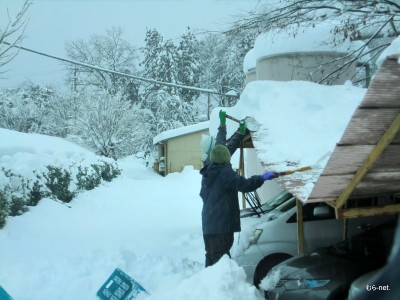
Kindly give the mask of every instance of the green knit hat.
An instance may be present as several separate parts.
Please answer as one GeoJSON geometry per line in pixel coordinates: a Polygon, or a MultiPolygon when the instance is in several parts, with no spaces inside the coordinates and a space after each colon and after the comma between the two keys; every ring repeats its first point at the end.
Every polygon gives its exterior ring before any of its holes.
{"type": "Polygon", "coordinates": [[[211,162],[217,164],[224,164],[229,163],[231,159],[231,155],[227,147],[223,145],[215,145],[212,150],[211,152],[210,159],[211,162]]]}

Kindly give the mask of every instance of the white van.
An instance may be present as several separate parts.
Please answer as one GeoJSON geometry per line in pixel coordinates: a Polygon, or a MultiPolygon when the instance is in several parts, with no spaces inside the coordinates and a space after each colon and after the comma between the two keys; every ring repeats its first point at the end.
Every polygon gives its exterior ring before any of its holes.
{"type": "MultiPolygon", "coordinates": [[[[259,217],[253,216],[241,219],[242,225],[242,231],[235,239],[238,241],[232,250],[233,257],[239,265],[243,267],[247,275],[247,279],[258,287],[258,285],[272,267],[285,260],[298,254],[297,245],[297,221],[296,198],[291,196],[276,208],[264,214],[259,217]]],[[[324,203],[308,203],[303,206],[303,210],[305,254],[317,248],[331,245],[343,239],[343,230],[344,220],[339,220],[335,219],[334,209],[324,203]]],[[[347,224],[347,236],[352,236],[361,230],[366,229],[375,224],[382,223],[387,217],[375,217],[348,219],[347,224]]],[[[276,197],[284,197],[286,192],[284,192],[276,197]]],[[[367,202],[364,200],[359,203],[367,202]]]]}

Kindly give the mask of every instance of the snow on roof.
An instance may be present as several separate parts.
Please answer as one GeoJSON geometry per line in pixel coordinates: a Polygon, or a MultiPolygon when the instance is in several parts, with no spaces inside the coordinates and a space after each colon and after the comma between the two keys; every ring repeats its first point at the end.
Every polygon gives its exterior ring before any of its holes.
{"type": "MultiPolygon", "coordinates": [[[[395,55],[399,55],[400,53],[400,37],[397,37],[392,41],[390,46],[389,46],[383,51],[379,57],[376,62],[376,64],[378,67],[378,68],[382,65],[385,60],[387,56],[395,55]]],[[[400,58],[399,60],[399,65],[400,63],[400,58]]]]}
{"type": "Polygon", "coordinates": [[[255,69],[256,67],[257,58],[255,49],[253,48],[246,53],[246,54],[244,58],[243,67],[244,74],[250,71],[251,69],[255,69]]]}
{"type": "Polygon", "coordinates": [[[292,25],[286,30],[276,29],[259,35],[255,42],[254,48],[252,49],[246,54],[243,65],[243,69],[245,73],[256,67],[256,63],[259,58],[266,56],[270,56],[289,53],[320,52],[337,52],[344,53],[348,52],[351,44],[349,39],[345,40],[342,44],[333,46],[333,36],[332,31],[334,27],[333,23],[324,22],[326,23],[317,24],[315,27],[307,27],[299,28],[298,25],[292,25]]]}
{"type": "MultiPolygon", "coordinates": [[[[249,129],[254,131],[252,135],[254,145],[259,159],[267,170],[278,172],[294,169],[305,166],[312,166],[312,171],[296,173],[278,178],[277,181],[300,199],[305,202],[315,183],[327,162],[336,144],[340,139],[353,113],[366,93],[366,89],[355,87],[350,84],[335,86],[329,86],[303,81],[280,82],[276,81],[255,81],[247,84],[237,104],[233,107],[223,109],[230,115],[240,120],[248,116],[254,118],[256,122],[248,122],[249,129]]],[[[210,125],[210,134],[216,135],[219,120],[218,116],[219,108],[212,110],[210,125]]],[[[228,138],[238,127],[228,123],[228,138]]]]}
{"type": "MultiPolygon", "coordinates": [[[[286,82],[270,81],[253,81],[246,86],[237,104],[230,108],[223,108],[228,114],[238,119],[242,119],[248,116],[254,118],[255,122],[249,122],[249,129],[253,131],[252,138],[259,159],[266,170],[278,172],[295,169],[299,167],[312,166],[312,172],[301,172],[280,177],[275,180],[305,203],[336,145],[340,140],[354,112],[366,94],[367,89],[355,87],[348,81],[345,85],[327,86],[305,81],[290,81],[286,82]]],[[[391,44],[380,56],[376,62],[379,68],[386,57],[395,54],[400,54],[400,37],[396,37],[391,44]]],[[[210,134],[215,136],[219,122],[218,113],[221,108],[216,108],[211,112],[210,125],[210,134]]],[[[233,125],[232,121],[228,120],[227,126],[228,138],[237,128],[237,124],[233,125]]],[[[255,56],[254,48],[248,55],[255,56]]]]}
{"type": "Polygon", "coordinates": [[[204,130],[209,128],[209,121],[204,121],[206,122],[202,122],[195,124],[174,129],[165,131],[159,134],[153,138],[153,145],[154,145],[162,141],[187,134],[192,133],[199,131],[204,130]]]}

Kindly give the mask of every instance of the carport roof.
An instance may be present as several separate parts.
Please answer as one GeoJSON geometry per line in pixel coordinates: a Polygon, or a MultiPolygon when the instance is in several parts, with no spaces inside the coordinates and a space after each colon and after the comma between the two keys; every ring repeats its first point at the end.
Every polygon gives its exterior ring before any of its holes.
{"type": "MultiPolygon", "coordinates": [[[[354,198],[363,198],[371,196],[400,194],[400,71],[399,54],[387,58],[376,74],[363,100],[354,113],[342,137],[336,147],[306,202],[314,202],[331,201],[336,208],[342,207],[349,197],[354,198]]],[[[391,212],[400,211],[398,205],[390,206],[391,212]]]]}

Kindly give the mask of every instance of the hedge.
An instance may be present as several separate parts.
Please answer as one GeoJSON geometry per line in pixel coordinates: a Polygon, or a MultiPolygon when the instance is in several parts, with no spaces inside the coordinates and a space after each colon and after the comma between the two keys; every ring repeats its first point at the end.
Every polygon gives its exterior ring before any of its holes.
{"type": "Polygon", "coordinates": [[[68,166],[49,165],[42,169],[34,171],[33,177],[25,178],[21,175],[15,173],[11,170],[7,170],[3,167],[0,171],[0,175],[3,179],[0,188],[0,228],[4,227],[7,216],[17,216],[22,214],[28,210],[29,206],[35,206],[44,198],[51,198],[58,201],[69,203],[79,192],[93,189],[105,181],[109,182],[121,174],[121,170],[118,167],[115,161],[108,159],[98,161],[89,165],[79,164],[73,163],[68,166]]]}

